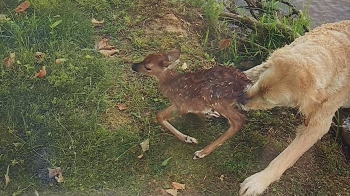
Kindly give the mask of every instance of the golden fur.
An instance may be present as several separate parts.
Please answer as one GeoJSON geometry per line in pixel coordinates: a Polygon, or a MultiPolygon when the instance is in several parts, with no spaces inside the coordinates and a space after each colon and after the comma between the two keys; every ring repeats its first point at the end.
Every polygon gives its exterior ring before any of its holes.
{"type": "Polygon", "coordinates": [[[247,92],[247,101],[244,107],[248,110],[268,109],[278,106],[297,107],[305,117],[305,123],[299,126],[296,137],[290,145],[269,164],[267,168],[247,178],[241,185],[240,194],[245,196],[252,195],[258,195],[264,192],[271,183],[278,180],[285,171],[290,167],[329,130],[334,113],[341,107],[350,107],[350,20],[340,22],[325,24],[298,38],[291,44],[277,50],[270,56],[266,62],[245,72],[248,77],[256,82],[247,92]]]}

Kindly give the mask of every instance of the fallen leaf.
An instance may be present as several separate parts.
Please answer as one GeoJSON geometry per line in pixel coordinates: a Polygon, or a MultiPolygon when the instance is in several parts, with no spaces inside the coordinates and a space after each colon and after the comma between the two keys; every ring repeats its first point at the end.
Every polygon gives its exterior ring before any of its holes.
{"type": "Polygon", "coordinates": [[[111,50],[100,50],[98,51],[104,55],[104,56],[109,57],[119,52],[119,50],[115,49],[111,50]]]}
{"type": "Polygon", "coordinates": [[[139,154],[141,155],[137,156],[138,159],[140,159],[145,155],[143,154],[139,154]]]}
{"type": "Polygon", "coordinates": [[[59,170],[60,172],[60,167],[55,168],[57,169],[48,168],[49,174],[49,178],[51,178],[55,177],[58,173],[59,170]]]}
{"type": "Polygon", "coordinates": [[[181,67],[183,70],[187,69],[188,67],[187,63],[185,61],[181,67]]]}
{"type": "Polygon", "coordinates": [[[185,188],[185,184],[178,183],[176,182],[172,182],[172,185],[174,189],[179,190],[184,190],[185,188]]]}
{"type": "Polygon", "coordinates": [[[22,14],[26,14],[26,10],[30,7],[30,2],[26,1],[17,6],[14,10],[16,13],[22,14]]]}
{"type": "Polygon", "coordinates": [[[149,150],[149,142],[150,142],[149,138],[140,143],[141,147],[143,152],[145,152],[149,150]]]}
{"type": "Polygon", "coordinates": [[[60,59],[56,59],[55,62],[56,64],[60,64],[66,61],[68,59],[61,58],[60,59]]]}
{"type": "Polygon", "coordinates": [[[221,181],[224,181],[224,175],[221,175],[220,178],[221,181]]]}
{"type": "Polygon", "coordinates": [[[120,111],[126,110],[127,108],[126,104],[120,103],[122,104],[118,104],[117,106],[120,111]]]}
{"type": "Polygon", "coordinates": [[[116,47],[109,44],[109,39],[105,38],[102,38],[101,41],[100,40],[97,44],[97,49],[100,50],[109,50],[116,49],[116,47]]]}
{"type": "Polygon", "coordinates": [[[40,78],[44,78],[46,75],[46,66],[42,66],[42,68],[39,72],[35,74],[35,77],[40,78]]]}
{"type": "Polygon", "coordinates": [[[59,183],[65,182],[64,181],[64,179],[62,171],[60,167],[56,167],[55,169],[48,168],[49,174],[49,178],[55,178],[55,180],[59,183]]]}
{"type": "Polygon", "coordinates": [[[173,196],[177,196],[177,190],[175,189],[166,189],[165,191],[168,193],[173,196]]]}
{"type": "Polygon", "coordinates": [[[62,172],[61,173],[60,172],[58,176],[55,176],[56,181],[59,183],[60,183],[64,182],[64,178],[62,172]]]}
{"type": "Polygon", "coordinates": [[[232,39],[228,38],[230,39],[224,39],[220,41],[219,48],[220,49],[222,50],[227,48],[231,45],[232,41],[232,39]]]}
{"type": "Polygon", "coordinates": [[[35,59],[37,63],[42,63],[45,57],[45,53],[40,52],[36,52],[35,55],[35,59]]]}
{"type": "Polygon", "coordinates": [[[114,46],[109,44],[109,39],[105,38],[102,38],[101,41],[98,42],[95,46],[96,49],[101,53],[107,57],[109,57],[119,52],[119,50],[114,46]]]}
{"type": "Polygon", "coordinates": [[[3,60],[4,64],[5,67],[9,69],[13,69],[14,68],[15,58],[15,53],[10,53],[9,56],[10,57],[8,57],[3,60]]]}
{"type": "Polygon", "coordinates": [[[105,24],[104,19],[100,21],[94,18],[93,17],[91,21],[93,26],[96,27],[100,27],[104,26],[104,22],[105,24]]]}
{"type": "Polygon", "coordinates": [[[166,166],[168,163],[171,158],[172,160],[172,157],[169,157],[169,158],[163,161],[161,165],[164,166],[166,166]]]}

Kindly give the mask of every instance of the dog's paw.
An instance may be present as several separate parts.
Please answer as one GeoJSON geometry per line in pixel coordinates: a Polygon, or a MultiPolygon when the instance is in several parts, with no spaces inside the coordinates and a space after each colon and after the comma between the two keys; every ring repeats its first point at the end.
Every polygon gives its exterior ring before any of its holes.
{"type": "Polygon", "coordinates": [[[271,182],[268,179],[266,173],[265,175],[263,171],[258,173],[257,173],[245,179],[243,183],[241,183],[240,187],[240,193],[239,191],[240,196],[256,196],[262,194],[267,188],[271,182]]]}
{"type": "Polygon", "coordinates": [[[196,151],[194,154],[193,160],[194,159],[199,159],[204,157],[208,154],[202,153],[203,150],[198,150],[200,151],[196,151]]]}
{"type": "Polygon", "coordinates": [[[197,138],[196,140],[195,138],[188,136],[186,136],[185,141],[185,143],[194,144],[198,144],[197,138]]]}

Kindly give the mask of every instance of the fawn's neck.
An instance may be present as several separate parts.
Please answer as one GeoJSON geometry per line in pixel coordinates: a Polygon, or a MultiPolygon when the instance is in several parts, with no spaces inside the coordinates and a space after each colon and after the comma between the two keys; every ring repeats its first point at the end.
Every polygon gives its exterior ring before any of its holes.
{"type": "Polygon", "coordinates": [[[163,72],[163,73],[157,76],[160,91],[166,96],[167,96],[167,94],[168,90],[172,88],[172,82],[179,74],[176,70],[172,69],[170,69],[163,72]]]}

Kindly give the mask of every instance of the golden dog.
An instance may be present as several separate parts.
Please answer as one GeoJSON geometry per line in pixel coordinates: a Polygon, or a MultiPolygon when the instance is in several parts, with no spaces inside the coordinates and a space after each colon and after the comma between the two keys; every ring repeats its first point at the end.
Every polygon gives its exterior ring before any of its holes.
{"type": "Polygon", "coordinates": [[[269,57],[267,61],[245,72],[248,77],[256,83],[246,92],[247,99],[244,107],[249,110],[269,109],[278,106],[297,107],[305,117],[304,123],[298,127],[296,137],[288,147],[281,153],[263,170],[249,177],[241,184],[240,195],[248,196],[253,195],[258,195],[264,192],[271,183],[278,180],[285,171],[289,168],[311,147],[324,135],[327,133],[331,125],[333,114],[341,107],[350,107],[350,20],[340,22],[325,24],[298,38],[291,44],[277,50],[269,57]]]}

